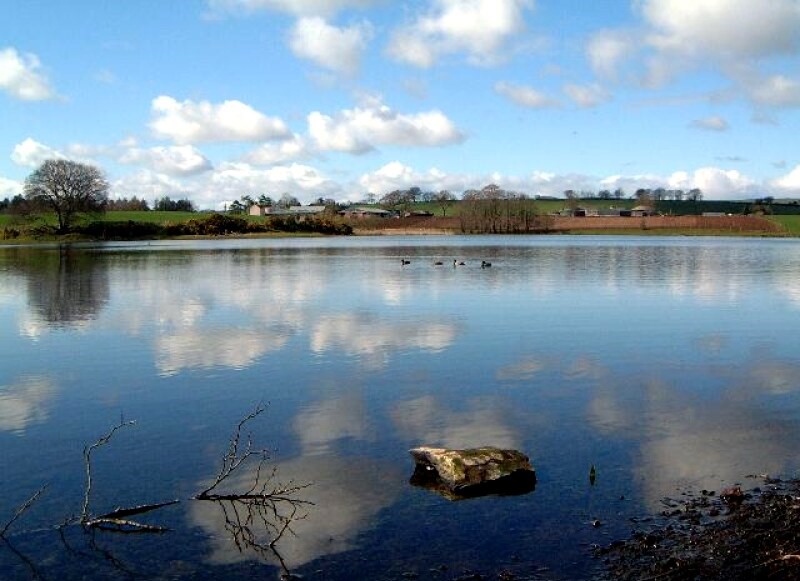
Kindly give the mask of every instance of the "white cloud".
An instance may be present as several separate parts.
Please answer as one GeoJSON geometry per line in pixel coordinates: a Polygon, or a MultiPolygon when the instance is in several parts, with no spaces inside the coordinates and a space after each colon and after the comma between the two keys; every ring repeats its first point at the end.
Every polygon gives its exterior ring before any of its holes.
{"type": "Polygon", "coordinates": [[[199,151],[191,145],[181,145],[179,146],[159,146],[147,149],[133,148],[126,151],[119,159],[119,163],[128,164],[142,165],[159,173],[181,176],[191,175],[210,170],[212,166],[211,162],[199,151]]]}
{"type": "MultiPolygon", "coordinates": [[[[443,189],[458,193],[468,189],[478,189],[490,183],[494,183],[507,190],[524,192],[530,195],[542,195],[561,196],[566,189],[589,190],[623,188],[629,195],[638,188],[701,189],[706,199],[742,199],[769,190],[768,184],[760,183],[736,170],[729,170],[713,167],[705,167],[690,171],[677,171],[670,175],[643,174],[635,175],[614,175],[603,177],[580,174],[559,174],[537,171],[525,176],[504,175],[496,173],[477,175],[450,173],[434,168],[424,171],[418,171],[398,161],[393,161],[372,172],[364,174],[358,180],[361,190],[379,194],[416,185],[425,190],[437,191],[443,189]]],[[[780,182],[788,187],[797,179],[800,186],[800,170],[780,182]]]]}
{"type": "Polygon", "coordinates": [[[610,96],[607,91],[597,84],[581,85],[569,83],[563,87],[564,93],[577,105],[582,108],[591,108],[601,104],[609,100],[610,96]]]}
{"type": "Polygon", "coordinates": [[[772,71],[770,77],[761,70],[785,57],[796,57],[800,52],[800,4],[795,0],[772,0],[761,2],[749,0],[638,0],[634,4],[640,20],[639,25],[623,29],[608,29],[597,32],[587,43],[586,55],[595,74],[608,80],[618,80],[620,69],[624,64],[630,65],[631,77],[647,88],[660,88],[680,74],[697,69],[711,70],[734,82],[732,94],[743,96],[758,105],[774,107],[800,107],[800,81],[772,71]]]}
{"type": "Polygon", "coordinates": [[[798,165],[789,173],[777,179],[772,184],[779,189],[797,194],[800,193],[800,165],[798,165]]]}
{"type": "Polygon", "coordinates": [[[123,176],[113,182],[110,189],[113,194],[118,197],[131,196],[153,200],[167,195],[173,198],[186,196],[191,199],[195,192],[189,184],[164,174],[145,169],[136,173],[123,176]]]}
{"type": "Polygon", "coordinates": [[[438,146],[462,142],[464,137],[451,120],[438,110],[412,114],[403,114],[396,112],[376,99],[370,99],[363,106],[341,111],[335,118],[318,112],[312,112],[308,117],[309,134],[321,150],[340,151],[359,154],[375,149],[376,145],[438,146]]]}
{"type": "Polygon", "coordinates": [[[276,166],[265,169],[255,168],[245,163],[226,163],[219,166],[210,176],[210,180],[201,187],[197,195],[199,199],[206,202],[237,199],[245,192],[277,192],[279,197],[281,192],[290,192],[304,202],[319,196],[336,196],[340,191],[341,186],[331,181],[314,168],[306,165],[294,163],[287,166],[276,166]]]}
{"type": "Polygon", "coordinates": [[[376,3],[376,0],[208,0],[208,5],[212,12],[225,12],[229,11],[240,12],[252,12],[264,10],[280,11],[298,15],[330,15],[344,9],[353,8],[366,8],[376,3]]]}
{"type": "Polygon", "coordinates": [[[724,118],[717,116],[713,116],[699,119],[697,119],[691,122],[690,126],[694,128],[708,131],[723,132],[727,131],[730,127],[728,122],[724,118]]]}
{"type": "Polygon", "coordinates": [[[629,54],[636,42],[627,31],[609,30],[602,30],[594,35],[589,41],[587,47],[587,55],[593,70],[599,77],[613,79],[617,77],[619,65],[629,54]]]}
{"type": "Polygon", "coordinates": [[[14,47],[8,47],[0,50],[0,89],[5,91],[15,98],[28,101],[41,101],[55,98],[56,94],[45,75],[41,71],[41,64],[37,56],[32,54],[20,54],[14,47]]]}
{"type": "Polygon", "coordinates": [[[6,178],[0,176],[0,196],[4,197],[12,197],[18,194],[21,194],[24,185],[20,182],[6,178]]]}
{"type": "Polygon", "coordinates": [[[735,199],[750,196],[760,191],[757,183],[737,170],[728,170],[712,167],[702,167],[691,173],[681,171],[673,173],[668,180],[668,187],[689,190],[695,188],[702,189],[705,199],[735,199]]]}
{"type": "Polygon", "coordinates": [[[230,100],[215,104],[205,101],[196,102],[189,100],[179,102],[170,96],[160,96],[152,101],[152,111],[154,118],[150,125],[156,137],[169,139],[180,145],[204,142],[250,142],[285,138],[289,136],[288,128],[282,120],[265,116],[248,105],[237,100],[230,100]]]}
{"type": "Polygon", "coordinates": [[[242,159],[246,162],[255,165],[267,166],[294,160],[305,159],[311,157],[313,153],[304,138],[296,135],[289,139],[273,143],[267,143],[263,144],[254,150],[246,154],[242,159]]]}
{"type": "Polygon", "coordinates": [[[46,160],[53,159],[66,158],[64,154],[31,138],[28,138],[17,144],[12,151],[11,158],[15,164],[26,167],[36,167],[46,160]]]}
{"type": "Polygon", "coordinates": [[[559,101],[550,97],[531,87],[513,84],[506,82],[499,82],[495,84],[495,91],[499,94],[505,96],[513,102],[521,106],[531,108],[543,108],[558,107],[561,105],[559,101]]]}
{"type": "Polygon", "coordinates": [[[387,49],[390,56],[397,60],[419,67],[426,68],[435,64],[441,57],[449,54],[464,53],[471,64],[484,65],[493,64],[499,60],[509,40],[524,29],[524,11],[533,6],[533,0],[433,0],[431,9],[417,18],[414,22],[395,31],[387,49]]]}
{"type": "Polygon", "coordinates": [[[641,13],[652,29],[647,41],[654,47],[665,52],[703,58],[714,57],[721,59],[755,59],[773,55],[790,54],[797,48],[800,41],[800,8],[796,0],[773,0],[765,1],[739,0],[645,0],[641,4],[641,13]]]}
{"type": "Polygon", "coordinates": [[[290,48],[295,55],[301,58],[307,59],[328,70],[348,75],[354,75],[359,69],[361,57],[373,35],[373,28],[369,23],[365,22],[342,28],[328,24],[322,17],[306,17],[298,20],[290,32],[290,48]]]}
{"type": "Polygon", "coordinates": [[[758,104],[775,107],[800,107],[800,81],[783,75],[775,75],[765,78],[756,78],[745,86],[753,100],[758,104]]]}

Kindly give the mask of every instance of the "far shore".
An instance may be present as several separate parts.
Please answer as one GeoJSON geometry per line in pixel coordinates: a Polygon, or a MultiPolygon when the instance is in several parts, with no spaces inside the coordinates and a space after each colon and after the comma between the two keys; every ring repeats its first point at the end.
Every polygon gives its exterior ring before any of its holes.
{"type": "Polygon", "coordinates": [[[458,217],[447,217],[372,220],[368,222],[351,222],[352,233],[348,234],[326,234],[322,232],[270,230],[243,233],[177,235],[171,236],[116,236],[101,238],[77,234],[33,236],[23,234],[12,238],[0,239],[0,246],[114,241],[169,240],[260,239],[337,236],[348,235],[356,237],[486,235],[591,235],[654,236],[694,236],[792,238],[799,236],[792,223],[786,223],[760,216],[654,216],[631,218],[574,217],[548,216],[536,229],[522,232],[491,231],[473,232],[465,231],[458,217]]]}

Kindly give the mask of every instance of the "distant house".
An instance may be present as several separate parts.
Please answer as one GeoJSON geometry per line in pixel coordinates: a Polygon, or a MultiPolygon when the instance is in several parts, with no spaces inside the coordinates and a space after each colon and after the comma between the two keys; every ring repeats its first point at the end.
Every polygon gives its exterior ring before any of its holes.
{"type": "Polygon", "coordinates": [[[376,218],[387,218],[393,216],[392,212],[378,208],[366,207],[357,207],[340,211],[339,214],[345,217],[357,219],[376,218]]]}
{"type": "Polygon", "coordinates": [[[655,211],[653,207],[644,205],[636,206],[630,210],[630,216],[636,217],[640,217],[649,216],[655,215],[655,211]]]}
{"type": "Polygon", "coordinates": [[[249,207],[249,215],[254,216],[308,216],[321,214],[326,210],[325,206],[291,206],[286,208],[275,206],[266,206],[255,204],[249,207]]]}
{"type": "Polygon", "coordinates": [[[572,216],[577,217],[597,216],[598,212],[596,208],[591,208],[577,207],[572,210],[572,216]]]}

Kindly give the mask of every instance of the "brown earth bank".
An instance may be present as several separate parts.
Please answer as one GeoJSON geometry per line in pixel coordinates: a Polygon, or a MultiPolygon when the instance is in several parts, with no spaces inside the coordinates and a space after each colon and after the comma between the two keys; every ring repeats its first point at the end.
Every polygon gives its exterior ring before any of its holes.
{"type": "Polygon", "coordinates": [[[688,494],[679,500],[663,499],[665,509],[657,519],[635,519],[637,529],[628,540],[616,542],[607,547],[597,547],[594,554],[604,562],[607,572],[602,578],[606,580],[702,580],[727,581],[800,579],[800,480],[765,479],[763,486],[746,492],[737,486],[720,491],[702,491],[693,496],[688,494]]]}
{"type": "MultiPolygon", "coordinates": [[[[659,216],[637,217],[582,217],[540,216],[528,231],[516,229],[504,229],[502,223],[494,230],[487,228],[482,230],[483,233],[567,233],[575,231],[610,230],[614,231],[623,230],[629,231],[644,230],[667,230],[712,231],[716,233],[760,233],[773,235],[785,233],[785,229],[779,224],[758,216],[659,216]]],[[[474,233],[474,230],[465,229],[459,217],[410,217],[398,219],[372,219],[352,222],[353,232],[358,235],[452,234],[465,233],[474,233]]]]}

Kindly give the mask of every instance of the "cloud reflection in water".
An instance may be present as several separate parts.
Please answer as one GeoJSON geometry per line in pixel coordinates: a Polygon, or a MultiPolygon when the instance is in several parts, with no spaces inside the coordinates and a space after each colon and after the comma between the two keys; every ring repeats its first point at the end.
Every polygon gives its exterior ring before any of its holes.
{"type": "Polygon", "coordinates": [[[0,386],[0,431],[7,431],[21,436],[31,424],[48,421],[50,403],[56,392],[56,386],[49,378],[38,376],[24,377],[9,385],[0,386]]]}

